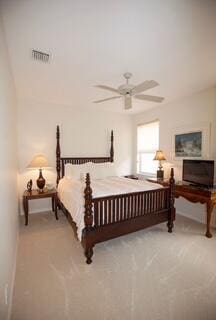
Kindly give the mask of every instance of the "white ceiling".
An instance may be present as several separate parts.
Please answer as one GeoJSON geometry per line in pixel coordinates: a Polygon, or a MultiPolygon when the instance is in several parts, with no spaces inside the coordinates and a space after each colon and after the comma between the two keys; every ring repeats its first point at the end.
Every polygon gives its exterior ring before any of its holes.
{"type": "MultiPolygon", "coordinates": [[[[123,112],[123,106],[121,100],[111,101],[98,105],[92,104],[93,100],[109,97],[114,94],[93,87],[97,84],[103,84],[117,87],[124,82],[122,74],[128,70],[133,73],[132,83],[137,84],[145,80],[154,79],[160,83],[160,87],[147,91],[146,94],[157,94],[166,97],[164,104],[216,84],[216,0],[107,0],[3,0],[1,8],[18,97],[38,100],[73,106],[79,108],[95,108],[123,112]],[[52,53],[51,62],[46,64],[36,62],[31,59],[31,52],[32,48],[52,53]]],[[[133,112],[143,111],[158,104],[149,102],[135,101],[133,112]]]]}

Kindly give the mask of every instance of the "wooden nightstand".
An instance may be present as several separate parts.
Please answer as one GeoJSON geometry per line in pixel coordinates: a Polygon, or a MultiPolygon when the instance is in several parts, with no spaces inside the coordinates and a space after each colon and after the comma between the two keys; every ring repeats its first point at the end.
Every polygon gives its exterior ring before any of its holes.
{"type": "Polygon", "coordinates": [[[58,221],[57,208],[57,191],[56,189],[50,190],[45,189],[44,192],[39,192],[39,191],[35,189],[30,192],[26,190],[23,195],[23,205],[25,216],[25,225],[28,225],[28,223],[29,208],[28,201],[30,200],[47,198],[51,198],[52,202],[52,211],[55,212],[55,216],[58,221]]]}
{"type": "Polygon", "coordinates": [[[126,175],[123,177],[133,179],[135,180],[138,180],[140,178],[136,175],[132,174],[130,175],[126,175]]]}

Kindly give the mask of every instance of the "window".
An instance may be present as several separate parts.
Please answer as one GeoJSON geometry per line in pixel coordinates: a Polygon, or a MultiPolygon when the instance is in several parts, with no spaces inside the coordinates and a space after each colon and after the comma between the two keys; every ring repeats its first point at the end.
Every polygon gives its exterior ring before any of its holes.
{"type": "Polygon", "coordinates": [[[154,157],[156,152],[159,148],[159,121],[155,121],[153,122],[141,125],[140,124],[137,128],[137,172],[143,174],[156,174],[157,169],[158,165],[158,162],[153,160],[154,157]]]}

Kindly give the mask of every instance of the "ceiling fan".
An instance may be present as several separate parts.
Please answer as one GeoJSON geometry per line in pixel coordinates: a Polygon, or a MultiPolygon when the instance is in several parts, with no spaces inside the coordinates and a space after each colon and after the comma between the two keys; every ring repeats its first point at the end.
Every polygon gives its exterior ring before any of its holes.
{"type": "Polygon", "coordinates": [[[129,73],[124,73],[123,75],[126,80],[126,84],[120,85],[117,89],[104,85],[96,85],[96,87],[110,91],[115,93],[119,95],[111,97],[104,99],[94,101],[94,103],[99,103],[120,98],[123,97],[124,99],[124,108],[127,109],[131,109],[132,107],[132,97],[137,98],[135,99],[143,100],[161,103],[164,99],[164,97],[140,94],[141,93],[145,91],[153,88],[159,85],[156,81],[152,80],[147,80],[136,86],[133,85],[129,83],[129,80],[132,76],[132,74],[128,72],[129,73]]]}

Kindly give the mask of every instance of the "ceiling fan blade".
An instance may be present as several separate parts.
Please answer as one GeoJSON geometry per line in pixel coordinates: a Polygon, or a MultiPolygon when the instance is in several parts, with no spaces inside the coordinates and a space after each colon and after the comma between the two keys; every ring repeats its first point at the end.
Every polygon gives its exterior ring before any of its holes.
{"type": "Polygon", "coordinates": [[[164,97],[156,96],[149,95],[145,95],[139,94],[141,95],[136,95],[133,97],[137,99],[144,100],[154,102],[163,102],[164,98],[165,99],[164,97]]]}
{"type": "Polygon", "coordinates": [[[105,85],[96,85],[95,87],[107,90],[117,93],[118,93],[120,92],[116,89],[105,85]]]}
{"type": "Polygon", "coordinates": [[[95,101],[92,102],[97,103],[99,103],[104,102],[109,100],[118,99],[116,98],[121,98],[121,96],[116,96],[108,98],[95,101]]]}
{"type": "Polygon", "coordinates": [[[155,87],[159,85],[156,81],[152,80],[147,80],[142,83],[138,85],[134,88],[132,90],[132,94],[135,94],[140,93],[147,90],[155,87]]]}
{"type": "Polygon", "coordinates": [[[132,107],[132,99],[131,95],[126,94],[125,97],[125,109],[131,109],[132,107]]]}

